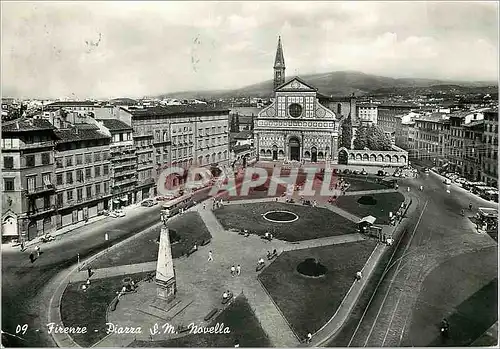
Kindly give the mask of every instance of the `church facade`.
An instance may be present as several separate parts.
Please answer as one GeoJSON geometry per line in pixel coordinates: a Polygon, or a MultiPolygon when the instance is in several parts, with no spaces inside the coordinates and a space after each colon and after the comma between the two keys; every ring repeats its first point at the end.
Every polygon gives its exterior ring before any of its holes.
{"type": "Polygon", "coordinates": [[[280,160],[314,162],[321,162],[327,160],[336,160],[338,152],[339,118],[334,112],[320,103],[319,96],[317,89],[297,77],[285,83],[285,62],[280,39],[279,39],[274,68],[274,102],[260,111],[254,122],[254,135],[257,154],[259,160],[280,160]]]}

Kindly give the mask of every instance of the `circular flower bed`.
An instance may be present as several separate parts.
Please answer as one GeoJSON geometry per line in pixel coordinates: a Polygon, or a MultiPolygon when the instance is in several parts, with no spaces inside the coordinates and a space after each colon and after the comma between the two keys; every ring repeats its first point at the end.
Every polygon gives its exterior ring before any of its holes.
{"type": "Polygon", "coordinates": [[[283,223],[288,223],[296,221],[299,218],[295,213],[287,211],[270,211],[264,214],[263,213],[263,218],[267,220],[272,222],[283,223]]]}
{"type": "Polygon", "coordinates": [[[307,258],[297,266],[297,271],[301,274],[308,277],[315,277],[313,278],[321,277],[325,275],[327,271],[327,268],[314,258],[307,258]]]}
{"type": "Polygon", "coordinates": [[[359,204],[364,205],[374,205],[378,202],[377,201],[373,196],[361,196],[357,201],[359,204]]]}

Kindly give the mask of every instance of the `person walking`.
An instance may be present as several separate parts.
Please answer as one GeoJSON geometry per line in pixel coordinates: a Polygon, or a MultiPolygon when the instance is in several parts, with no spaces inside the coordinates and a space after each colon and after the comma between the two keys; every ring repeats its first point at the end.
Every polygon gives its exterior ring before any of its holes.
{"type": "Polygon", "coordinates": [[[234,277],[236,273],[236,269],[234,265],[231,267],[231,275],[234,277]]]}
{"type": "Polygon", "coordinates": [[[203,204],[203,209],[206,209],[206,203],[203,204]]]}
{"type": "Polygon", "coordinates": [[[40,255],[41,254],[41,250],[39,246],[37,244],[36,249],[36,257],[38,258],[40,255]]]}
{"type": "Polygon", "coordinates": [[[88,278],[90,278],[92,274],[92,271],[90,265],[87,269],[88,273],[88,278]]]}
{"type": "Polygon", "coordinates": [[[22,251],[24,251],[25,246],[24,245],[24,241],[21,241],[21,246],[20,244],[21,250],[22,251]]]}
{"type": "Polygon", "coordinates": [[[34,264],[35,258],[35,257],[32,251],[29,256],[29,258],[32,264],[33,262],[34,264]]]}
{"type": "Polygon", "coordinates": [[[237,265],[237,270],[236,268],[237,272],[238,277],[241,273],[241,266],[239,265],[237,265]]]}
{"type": "Polygon", "coordinates": [[[410,187],[407,187],[407,192],[410,192],[410,187]]]}
{"type": "Polygon", "coordinates": [[[469,203],[469,207],[468,205],[470,212],[472,209],[472,203],[469,203]]]}
{"type": "Polygon", "coordinates": [[[212,251],[209,251],[208,261],[211,262],[209,261],[213,261],[213,255],[212,251]]]}

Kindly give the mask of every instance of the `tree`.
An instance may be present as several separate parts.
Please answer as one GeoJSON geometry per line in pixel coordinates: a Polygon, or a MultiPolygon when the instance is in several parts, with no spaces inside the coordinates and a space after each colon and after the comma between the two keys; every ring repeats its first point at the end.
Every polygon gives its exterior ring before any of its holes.
{"type": "Polygon", "coordinates": [[[341,128],[341,135],[340,146],[349,149],[351,149],[352,134],[352,123],[350,118],[348,118],[342,123],[341,128]]]}
{"type": "Polygon", "coordinates": [[[363,126],[362,126],[357,129],[357,131],[353,142],[354,148],[354,149],[358,150],[362,150],[368,147],[367,134],[367,127],[363,126]]]}
{"type": "Polygon", "coordinates": [[[254,129],[254,125],[255,119],[253,115],[252,114],[250,129],[251,130],[253,131],[254,129]]]}
{"type": "Polygon", "coordinates": [[[382,129],[375,125],[373,125],[368,128],[367,133],[367,147],[371,150],[391,150],[391,141],[382,129]]]}
{"type": "Polygon", "coordinates": [[[240,126],[239,119],[239,115],[238,113],[236,114],[235,125],[236,128],[235,132],[239,132],[240,126]]]}

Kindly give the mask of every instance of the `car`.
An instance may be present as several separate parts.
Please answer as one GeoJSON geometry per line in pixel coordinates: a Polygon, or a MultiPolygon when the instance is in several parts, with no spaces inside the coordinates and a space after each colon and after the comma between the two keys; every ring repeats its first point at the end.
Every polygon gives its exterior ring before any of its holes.
{"type": "Polygon", "coordinates": [[[150,207],[158,204],[158,202],[154,200],[150,199],[145,199],[145,200],[141,202],[141,206],[148,207],[150,207]]]}
{"type": "Polygon", "coordinates": [[[377,173],[377,176],[381,176],[381,177],[385,176],[386,171],[385,173],[383,170],[379,170],[377,173]]]}
{"type": "Polygon", "coordinates": [[[116,210],[112,212],[109,215],[109,216],[114,218],[125,217],[125,213],[121,210],[116,210]]]}
{"type": "Polygon", "coordinates": [[[352,170],[352,174],[357,175],[361,174],[362,173],[358,170],[354,170],[353,172],[352,170]]]}
{"type": "Polygon", "coordinates": [[[367,175],[368,174],[367,171],[363,170],[361,171],[361,175],[367,175]]]}
{"type": "Polygon", "coordinates": [[[424,170],[424,173],[429,173],[430,172],[429,168],[424,168],[423,172],[424,170]]]}
{"type": "Polygon", "coordinates": [[[350,174],[351,172],[352,171],[348,169],[344,169],[343,174],[350,174]]]}

